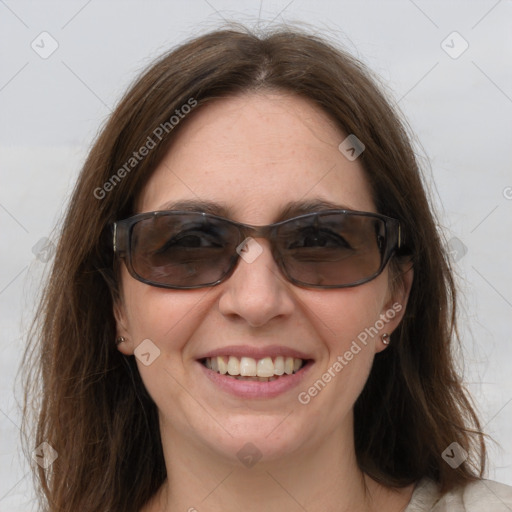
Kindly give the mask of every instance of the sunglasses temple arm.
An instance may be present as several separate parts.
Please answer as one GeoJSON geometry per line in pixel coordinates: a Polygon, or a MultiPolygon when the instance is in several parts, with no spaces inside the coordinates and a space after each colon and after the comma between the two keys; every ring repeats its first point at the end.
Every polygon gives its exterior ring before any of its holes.
{"type": "Polygon", "coordinates": [[[114,222],[113,225],[112,230],[113,234],[113,238],[112,243],[113,241],[113,252],[116,253],[117,251],[117,222],[114,222]]]}
{"type": "Polygon", "coordinates": [[[120,257],[123,257],[128,249],[128,239],[129,235],[130,227],[122,222],[114,222],[112,226],[112,239],[113,253],[120,257]]]}

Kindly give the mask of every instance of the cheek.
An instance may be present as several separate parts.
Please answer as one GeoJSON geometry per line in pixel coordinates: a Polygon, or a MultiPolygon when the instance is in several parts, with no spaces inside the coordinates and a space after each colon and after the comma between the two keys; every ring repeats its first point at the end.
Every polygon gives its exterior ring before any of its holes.
{"type": "Polygon", "coordinates": [[[124,301],[129,321],[129,336],[132,341],[139,372],[146,388],[160,410],[168,411],[184,409],[190,397],[182,388],[184,383],[188,389],[187,376],[187,353],[190,349],[186,344],[200,324],[205,312],[204,290],[173,291],[148,286],[133,280],[126,282],[124,289],[124,301]]]}
{"type": "Polygon", "coordinates": [[[193,329],[193,320],[197,322],[197,316],[200,312],[200,304],[204,294],[204,290],[177,291],[148,286],[130,278],[125,281],[124,292],[124,301],[126,308],[130,333],[135,345],[145,339],[149,338],[166,350],[170,349],[175,344],[177,349],[187,340],[187,333],[191,333],[193,329]]]}
{"type": "MultiPolygon", "coordinates": [[[[386,290],[382,287],[383,280],[378,279],[357,287],[338,290],[326,291],[311,296],[306,303],[311,312],[310,318],[317,318],[317,330],[323,332],[327,347],[331,353],[347,349],[351,341],[356,339],[370,328],[376,324],[383,307],[386,290]]],[[[373,341],[374,336],[369,336],[369,341],[373,341]]]]}
{"type": "Polygon", "coordinates": [[[315,329],[321,336],[326,354],[320,361],[317,369],[302,389],[303,393],[299,398],[300,404],[309,404],[320,413],[326,410],[332,412],[326,420],[332,423],[332,429],[346,416],[364,387],[372,366],[376,346],[380,341],[380,332],[376,332],[375,326],[380,317],[387,290],[385,277],[370,282],[358,287],[336,290],[330,293],[311,295],[307,303],[310,310],[309,318],[315,322],[315,329]]]}

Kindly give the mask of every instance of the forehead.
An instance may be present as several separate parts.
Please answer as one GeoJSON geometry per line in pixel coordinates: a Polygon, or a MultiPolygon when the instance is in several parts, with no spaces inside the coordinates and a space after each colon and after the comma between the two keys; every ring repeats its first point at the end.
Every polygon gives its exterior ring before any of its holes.
{"type": "Polygon", "coordinates": [[[360,162],[347,160],[337,147],[348,136],[338,128],[328,115],[310,101],[290,94],[266,92],[246,94],[216,100],[198,109],[181,128],[166,154],[148,181],[139,198],[138,211],[162,210],[177,202],[202,203],[211,208],[210,212],[252,224],[274,223],[286,209],[290,213],[290,203],[300,208],[300,203],[324,203],[355,210],[375,211],[369,186],[360,162]]]}

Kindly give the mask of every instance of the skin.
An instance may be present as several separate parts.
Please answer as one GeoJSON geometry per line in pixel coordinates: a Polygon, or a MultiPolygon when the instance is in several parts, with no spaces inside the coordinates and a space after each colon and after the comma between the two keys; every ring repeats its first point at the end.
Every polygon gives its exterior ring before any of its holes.
{"type": "MultiPolygon", "coordinates": [[[[215,287],[192,290],[171,290],[149,286],[132,278],[123,264],[121,300],[114,306],[118,335],[127,338],[118,348],[124,355],[132,355],[141,341],[148,338],[160,349],[160,356],[148,367],[136,359],[144,384],[157,405],[168,479],[143,511],[281,511],[396,511],[405,509],[413,489],[389,490],[366,476],[357,468],[353,437],[353,406],[366,381],[375,355],[386,348],[379,335],[369,339],[367,345],[306,406],[298,402],[297,395],[312,385],[350,346],[360,332],[371,326],[397,302],[404,307],[381,331],[391,334],[402,318],[413,277],[411,269],[404,274],[403,285],[391,293],[388,267],[374,280],[353,288],[327,290],[299,288],[282,278],[265,239],[257,239],[264,252],[251,263],[240,261],[232,277],[215,287]],[[209,350],[233,344],[260,346],[279,344],[309,353],[316,360],[304,384],[272,399],[242,400],[218,390],[201,372],[196,359],[209,350]],[[249,469],[241,464],[236,453],[249,441],[263,454],[259,462],[249,469]]],[[[290,201],[321,198],[361,211],[376,211],[360,161],[348,161],[337,148],[345,136],[314,103],[288,94],[266,92],[246,94],[217,100],[191,114],[139,197],[138,212],[159,210],[172,199],[205,199],[226,203],[230,219],[258,226],[275,222],[281,208],[290,201]]]]}

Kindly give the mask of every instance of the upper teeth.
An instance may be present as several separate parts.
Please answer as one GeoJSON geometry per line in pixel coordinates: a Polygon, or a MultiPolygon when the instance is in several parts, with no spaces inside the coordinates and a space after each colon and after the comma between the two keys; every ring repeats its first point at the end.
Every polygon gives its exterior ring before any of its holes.
{"type": "Polygon", "coordinates": [[[246,376],[269,377],[276,375],[291,374],[299,370],[302,366],[303,360],[298,358],[278,356],[273,360],[270,356],[257,360],[250,357],[241,357],[240,359],[234,356],[216,356],[218,357],[206,358],[205,363],[206,367],[222,374],[246,376]]]}

